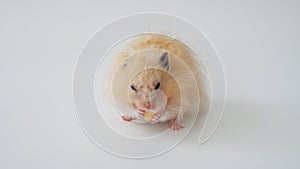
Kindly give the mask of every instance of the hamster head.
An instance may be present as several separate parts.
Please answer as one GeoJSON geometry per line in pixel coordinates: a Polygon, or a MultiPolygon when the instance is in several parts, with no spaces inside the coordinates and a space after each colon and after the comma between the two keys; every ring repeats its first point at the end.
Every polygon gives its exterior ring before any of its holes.
{"type": "Polygon", "coordinates": [[[155,90],[156,90],[160,89],[163,85],[161,82],[162,77],[165,72],[161,70],[153,68],[149,68],[151,69],[147,69],[143,70],[133,77],[130,82],[129,91],[129,98],[131,103],[134,108],[139,109],[148,109],[148,110],[152,108],[149,99],[150,94],[155,90]]]}
{"type": "Polygon", "coordinates": [[[158,90],[159,89],[163,91],[168,93],[168,87],[173,85],[171,83],[175,84],[174,83],[175,80],[167,73],[169,66],[168,54],[166,51],[162,56],[155,58],[158,59],[159,67],[157,68],[148,68],[141,71],[140,71],[132,77],[129,83],[128,90],[128,95],[131,105],[136,109],[143,110],[147,109],[148,110],[156,108],[149,102],[149,97],[154,90],[158,90]]]}

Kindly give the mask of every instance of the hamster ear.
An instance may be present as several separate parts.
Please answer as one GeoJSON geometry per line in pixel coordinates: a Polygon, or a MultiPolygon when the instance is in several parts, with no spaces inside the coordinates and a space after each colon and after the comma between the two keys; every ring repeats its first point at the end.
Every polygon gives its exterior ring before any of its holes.
{"type": "Polygon", "coordinates": [[[159,64],[164,70],[168,71],[169,69],[169,65],[168,52],[164,52],[160,57],[159,60],[159,64]]]}

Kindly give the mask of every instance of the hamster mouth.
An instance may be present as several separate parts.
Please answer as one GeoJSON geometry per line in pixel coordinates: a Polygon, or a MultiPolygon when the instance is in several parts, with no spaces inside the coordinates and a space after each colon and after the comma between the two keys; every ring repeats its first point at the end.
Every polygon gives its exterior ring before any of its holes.
{"type": "Polygon", "coordinates": [[[147,110],[156,112],[160,112],[164,110],[166,106],[167,102],[167,99],[163,91],[162,91],[158,89],[159,90],[155,90],[151,93],[149,99],[148,97],[149,102],[148,100],[144,105],[144,109],[147,110]]]}
{"type": "Polygon", "coordinates": [[[144,108],[148,110],[149,110],[153,107],[150,102],[148,102],[144,104],[144,108]]]}

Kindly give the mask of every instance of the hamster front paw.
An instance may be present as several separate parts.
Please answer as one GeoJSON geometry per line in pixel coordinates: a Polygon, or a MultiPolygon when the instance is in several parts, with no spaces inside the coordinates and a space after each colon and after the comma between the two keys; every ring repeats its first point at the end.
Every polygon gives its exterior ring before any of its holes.
{"type": "Polygon", "coordinates": [[[145,115],[146,115],[146,111],[144,110],[139,110],[138,113],[138,117],[142,119],[144,119],[145,115]]]}
{"type": "Polygon", "coordinates": [[[153,124],[159,121],[160,117],[161,117],[161,113],[155,113],[152,117],[150,121],[148,121],[152,124],[153,124]]]}
{"type": "Polygon", "coordinates": [[[143,110],[139,110],[138,113],[138,117],[146,121],[147,122],[151,123],[149,124],[153,124],[157,122],[158,122],[161,116],[161,113],[155,113],[148,111],[143,110]]]}

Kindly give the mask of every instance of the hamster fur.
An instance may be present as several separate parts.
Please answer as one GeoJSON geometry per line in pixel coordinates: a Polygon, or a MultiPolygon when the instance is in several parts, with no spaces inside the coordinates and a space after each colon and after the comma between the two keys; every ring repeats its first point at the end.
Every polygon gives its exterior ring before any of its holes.
{"type": "MultiPolygon", "coordinates": [[[[167,36],[156,34],[147,34],[137,38],[132,41],[127,48],[120,52],[117,58],[113,69],[115,70],[121,67],[121,77],[128,80],[129,84],[124,85],[121,81],[115,89],[119,91],[115,92],[118,93],[126,92],[128,97],[124,97],[116,95],[117,98],[125,103],[129,103],[133,107],[138,110],[145,108],[149,108],[149,101],[148,103],[149,94],[154,90],[159,89],[163,91],[167,98],[167,103],[165,111],[158,117],[153,117],[162,122],[166,121],[170,121],[170,128],[174,130],[179,130],[185,126],[182,123],[182,118],[187,114],[191,113],[189,109],[192,104],[200,104],[199,98],[195,97],[195,93],[202,97],[204,94],[201,80],[203,73],[199,64],[199,60],[194,55],[192,51],[185,45],[178,40],[167,36]],[[181,100],[181,92],[176,82],[180,81],[184,92],[190,97],[181,100]],[[182,60],[189,70],[185,69],[176,63],[176,56],[182,60]],[[196,82],[193,82],[185,77],[188,73],[192,73],[196,82]],[[195,83],[197,84],[197,88],[193,88],[190,84],[195,83]],[[151,49],[158,50],[152,53],[151,49]],[[175,76],[176,81],[171,75],[175,76]],[[150,66],[154,69],[149,69],[150,66]],[[180,112],[180,107],[182,111],[180,112]]],[[[135,118],[123,116],[123,120],[130,121],[135,118]]]]}

